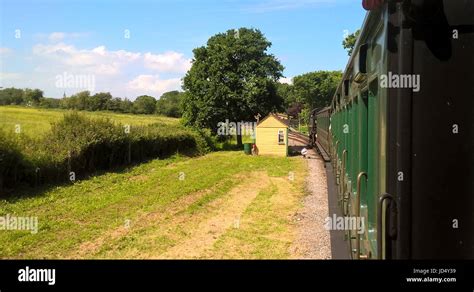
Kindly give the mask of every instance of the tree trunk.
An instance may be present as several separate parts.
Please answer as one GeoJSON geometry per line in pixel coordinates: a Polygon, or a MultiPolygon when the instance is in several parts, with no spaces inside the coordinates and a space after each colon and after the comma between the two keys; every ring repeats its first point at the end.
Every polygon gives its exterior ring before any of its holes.
{"type": "Polygon", "coordinates": [[[242,145],[242,135],[236,135],[237,139],[237,144],[240,148],[242,145]]]}

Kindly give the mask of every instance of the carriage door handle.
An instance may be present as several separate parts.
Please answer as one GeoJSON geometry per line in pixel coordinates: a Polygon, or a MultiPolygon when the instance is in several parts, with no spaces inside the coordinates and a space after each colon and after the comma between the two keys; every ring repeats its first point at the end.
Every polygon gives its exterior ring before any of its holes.
{"type": "Polygon", "coordinates": [[[341,197],[340,202],[341,200],[342,211],[344,215],[344,206],[345,188],[345,167],[347,154],[347,150],[345,149],[344,148],[342,155],[341,168],[339,177],[341,188],[341,197]]]}
{"type": "MultiPolygon", "coordinates": [[[[387,209],[388,208],[384,207],[384,201],[389,201],[395,204],[395,208],[398,209],[397,207],[397,203],[394,197],[387,193],[383,193],[379,198],[377,212],[377,247],[378,259],[383,259],[383,244],[382,240],[387,236],[385,236],[386,232],[386,224],[383,224],[383,211],[387,209]]],[[[385,204],[386,207],[389,204],[385,204]]]]}
{"type": "MultiPolygon", "coordinates": [[[[362,177],[365,177],[366,184],[368,181],[368,176],[366,172],[360,172],[358,175],[357,179],[357,183],[356,204],[356,220],[362,220],[360,217],[360,213],[361,193],[361,183],[362,177]]],[[[359,259],[364,258],[365,260],[368,256],[364,255],[361,256],[360,251],[360,233],[356,231],[356,258],[359,259]]]]}

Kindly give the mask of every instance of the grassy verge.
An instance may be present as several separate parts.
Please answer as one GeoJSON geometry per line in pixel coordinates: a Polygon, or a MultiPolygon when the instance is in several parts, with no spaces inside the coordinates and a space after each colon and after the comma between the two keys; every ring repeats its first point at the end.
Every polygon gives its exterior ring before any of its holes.
{"type": "Polygon", "coordinates": [[[231,190],[239,186],[245,192],[248,173],[261,171],[270,177],[271,183],[267,188],[258,191],[258,196],[242,211],[242,229],[234,230],[230,227],[216,236],[200,257],[223,258],[280,258],[288,256],[288,245],[292,237],[291,215],[299,208],[298,198],[302,195],[302,183],[305,173],[304,161],[294,158],[254,157],[235,152],[219,152],[193,159],[177,156],[163,160],[155,160],[120,172],[104,174],[70,185],[41,190],[34,194],[22,193],[16,197],[0,201],[0,216],[34,216],[38,218],[39,230],[35,235],[28,231],[12,230],[0,230],[0,258],[156,258],[194,237],[194,232],[209,220],[218,218],[232,200],[239,200],[238,195],[230,199],[231,190]],[[289,172],[293,172],[296,179],[292,181],[288,179],[289,172]]]}

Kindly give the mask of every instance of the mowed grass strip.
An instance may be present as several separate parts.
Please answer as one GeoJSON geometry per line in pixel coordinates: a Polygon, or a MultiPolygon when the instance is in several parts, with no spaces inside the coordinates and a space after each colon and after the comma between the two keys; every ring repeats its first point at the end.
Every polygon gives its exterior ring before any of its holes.
{"type": "Polygon", "coordinates": [[[209,249],[201,258],[224,259],[288,259],[294,256],[290,248],[295,238],[294,215],[301,206],[301,200],[304,195],[304,191],[300,188],[304,183],[304,169],[299,169],[295,173],[295,177],[294,182],[282,177],[272,177],[270,186],[262,189],[252,203],[247,208],[238,221],[238,223],[231,228],[215,242],[212,249],[209,249]]]}
{"type": "MultiPolygon", "coordinates": [[[[192,230],[222,206],[229,191],[236,186],[245,184],[245,178],[250,172],[265,171],[269,176],[288,181],[289,172],[294,172],[296,178],[304,175],[305,168],[302,160],[295,158],[259,157],[247,156],[240,152],[219,152],[196,158],[189,158],[177,156],[163,160],[155,160],[121,172],[104,174],[74,184],[45,190],[38,196],[25,197],[28,193],[21,194],[16,198],[0,201],[0,215],[23,216],[38,216],[39,230],[37,234],[24,231],[0,230],[0,258],[139,258],[158,257],[168,249],[192,236],[192,230]],[[179,180],[180,174],[184,174],[184,180],[179,180]]],[[[247,256],[275,258],[284,257],[287,244],[283,244],[266,254],[256,251],[247,256]]],[[[281,232],[285,233],[291,221],[286,216],[298,207],[298,202],[292,202],[284,212],[281,232]]],[[[299,180],[290,183],[292,192],[296,196],[303,187],[299,180]]],[[[233,256],[229,253],[214,253],[215,257],[233,256]]],[[[257,201],[259,208],[266,208],[257,201]]],[[[244,252],[237,257],[246,257],[244,252]]]]}
{"type": "MultiPolygon", "coordinates": [[[[48,132],[51,128],[51,123],[59,121],[63,117],[65,113],[73,112],[69,110],[28,108],[17,106],[0,106],[0,128],[9,131],[14,132],[17,125],[21,126],[21,132],[30,137],[38,137],[48,132]]],[[[117,123],[126,124],[136,126],[143,126],[155,123],[161,123],[167,125],[179,125],[179,119],[152,115],[143,115],[123,114],[108,112],[91,112],[83,111],[82,113],[91,118],[108,118],[117,123]]]]}

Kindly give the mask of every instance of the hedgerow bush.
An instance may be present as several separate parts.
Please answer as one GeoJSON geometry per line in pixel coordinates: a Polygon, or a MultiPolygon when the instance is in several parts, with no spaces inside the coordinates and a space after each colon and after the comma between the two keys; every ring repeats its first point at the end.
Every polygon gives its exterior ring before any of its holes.
{"type": "Polygon", "coordinates": [[[15,184],[16,184],[18,180],[21,180],[21,175],[24,171],[25,167],[25,162],[24,157],[21,151],[21,147],[19,142],[14,135],[15,134],[5,132],[0,130],[0,191],[5,187],[10,187],[15,184]]]}
{"type": "Polygon", "coordinates": [[[198,145],[198,150],[200,154],[204,154],[209,152],[216,151],[218,150],[217,143],[218,143],[217,138],[215,135],[213,135],[210,129],[205,129],[193,128],[193,134],[195,135],[195,139],[198,145]]]}
{"type": "Polygon", "coordinates": [[[108,119],[91,119],[77,113],[65,114],[61,121],[52,124],[51,131],[42,138],[34,139],[23,136],[0,132],[0,191],[4,187],[14,187],[21,183],[27,183],[32,186],[48,183],[59,182],[68,180],[72,171],[76,177],[84,176],[99,170],[105,170],[154,158],[165,157],[176,153],[197,154],[203,154],[213,149],[211,144],[197,132],[181,126],[172,126],[159,123],[145,126],[126,126],[115,123],[108,119]]]}

